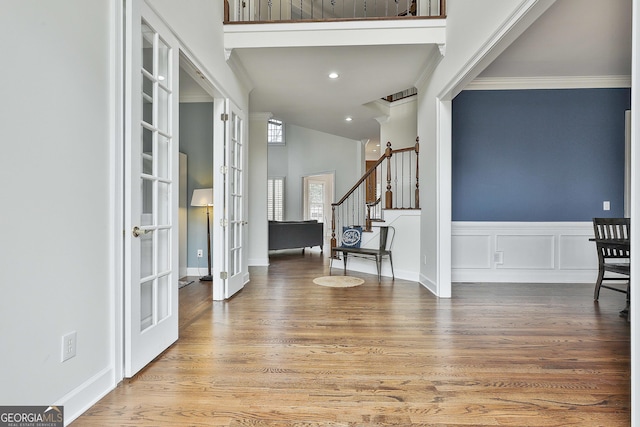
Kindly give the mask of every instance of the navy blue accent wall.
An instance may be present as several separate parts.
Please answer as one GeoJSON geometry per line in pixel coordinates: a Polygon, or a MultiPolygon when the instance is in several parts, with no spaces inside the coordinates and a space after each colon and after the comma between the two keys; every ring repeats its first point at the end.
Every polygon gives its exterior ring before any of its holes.
{"type": "Polygon", "coordinates": [[[623,217],[625,110],[630,109],[630,89],[568,89],[553,90],[463,91],[452,102],[452,220],[457,221],[590,221],[594,217],[623,217]],[[602,211],[603,200],[611,202],[611,211],[602,211]]]}

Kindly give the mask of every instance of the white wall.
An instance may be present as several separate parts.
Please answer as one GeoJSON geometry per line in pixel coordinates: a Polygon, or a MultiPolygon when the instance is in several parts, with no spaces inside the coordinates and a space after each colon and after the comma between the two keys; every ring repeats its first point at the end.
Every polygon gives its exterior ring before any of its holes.
{"type": "Polygon", "coordinates": [[[3,294],[0,300],[0,335],[3,341],[0,399],[3,405],[29,405],[66,404],[65,412],[71,415],[96,395],[95,385],[103,389],[113,384],[112,330],[114,323],[111,301],[116,280],[112,271],[114,233],[111,199],[115,182],[111,160],[114,150],[114,125],[110,120],[115,109],[112,97],[110,50],[112,39],[111,0],[60,0],[53,2],[34,0],[4,0],[0,17],[0,38],[5,41],[0,76],[3,82],[0,122],[3,134],[3,152],[0,158],[0,182],[3,206],[0,216],[2,239],[0,246],[0,266],[3,294]],[[77,330],[77,356],[61,363],[62,335],[77,330]]]}
{"type": "Polygon", "coordinates": [[[417,134],[417,96],[413,96],[389,104],[389,117],[387,121],[380,123],[380,128],[381,154],[384,150],[388,141],[392,142],[392,149],[397,149],[415,146],[417,134]]]}
{"type": "Polygon", "coordinates": [[[290,124],[285,124],[286,147],[269,147],[269,176],[286,176],[285,185],[285,220],[303,220],[303,189],[302,182],[304,176],[335,172],[335,193],[337,199],[343,196],[356,182],[362,176],[364,165],[364,147],[362,142],[348,139],[305,128],[290,124]],[[277,161],[286,157],[287,162],[277,161]]]}
{"type": "Polygon", "coordinates": [[[450,101],[461,88],[472,79],[534,21],[555,0],[491,0],[491,7],[487,7],[487,1],[467,0],[447,2],[447,39],[444,56],[433,72],[431,78],[417,83],[418,95],[418,133],[421,145],[420,166],[421,175],[420,196],[423,215],[421,225],[421,283],[441,297],[451,297],[451,134],[450,101]]]}

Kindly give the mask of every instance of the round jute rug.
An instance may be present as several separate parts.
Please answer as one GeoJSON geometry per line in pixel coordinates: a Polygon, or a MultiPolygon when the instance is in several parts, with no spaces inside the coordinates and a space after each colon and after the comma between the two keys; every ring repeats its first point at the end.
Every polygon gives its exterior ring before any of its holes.
{"type": "Polygon", "coordinates": [[[319,285],[329,287],[353,287],[358,286],[364,283],[364,280],[356,277],[348,276],[323,276],[323,277],[314,278],[313,282],[319,285]]]}

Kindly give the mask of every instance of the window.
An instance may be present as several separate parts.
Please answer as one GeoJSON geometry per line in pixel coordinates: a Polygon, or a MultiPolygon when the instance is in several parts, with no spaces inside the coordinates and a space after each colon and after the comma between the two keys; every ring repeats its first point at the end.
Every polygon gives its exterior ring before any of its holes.
{"type": "Polygon", "coordinates": [[[284,203],[284,180],[283,176],[278,178],[268,178],[268,187],[267,191],[268,201],[268,220],[283,221],[284,203]]]}
{"type": "Polygon", "coordinates": [[[285,145],[284,130],[284,125],[282,121],[274,119],[268,119],[268,144],[277,145],[285,145]]]}

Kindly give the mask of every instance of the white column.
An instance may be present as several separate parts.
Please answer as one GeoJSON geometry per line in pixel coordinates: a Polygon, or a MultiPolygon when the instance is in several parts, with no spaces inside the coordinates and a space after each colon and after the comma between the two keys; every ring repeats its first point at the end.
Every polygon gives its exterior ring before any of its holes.
{"type": "Polygon", "coordinates": [[[249,185],[248,194],[249,205],[248,212],[248,258],[248,266],[269,266],[268,249],[267,191],[268,163],[267,128],[268,120],[272,117],[272,113],[251,113],[249,119],[249,136],[248,181],[249,185]]]}

